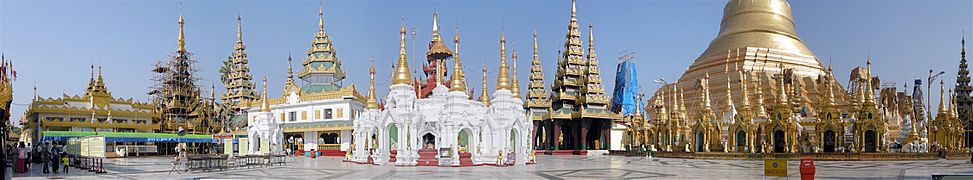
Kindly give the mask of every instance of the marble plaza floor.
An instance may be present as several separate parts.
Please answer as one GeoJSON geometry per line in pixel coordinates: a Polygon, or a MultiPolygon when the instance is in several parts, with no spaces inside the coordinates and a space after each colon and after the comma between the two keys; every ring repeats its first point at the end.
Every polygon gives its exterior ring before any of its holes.
{"type": "MultiPolygon", "coordinates": [[[[15,174],[14,179],[215,179],[764,179],[762,161],[708,160],[656,158],[648,159],[636,157],[604,156],[537,156],[538,165],[503,167],[493,167],[487,166],[451,168],[429,167],[397,167],[389,165],[381,166],[342,163],[338,157],[328,157],[312,159],[301,157],[290,158],[288,164],[283,166],[232,169],[224,171],[169,173],[171,158],[160,157],[111,159],[104,161],[108,173],[98,174],[73,169],[67,174],[42,174],[37,166],[27,174],[15,174]]],[[[820,179],[928,179],[934,174],[973,175],[973,166],[970,161],[948,160],[937,161],[815,161],[817,172],[816,177],[820,179]]],[[[788,177],[772,177],[766,179],[799,179],[798,161],[789,161],[788,166],[788,177]]]]}

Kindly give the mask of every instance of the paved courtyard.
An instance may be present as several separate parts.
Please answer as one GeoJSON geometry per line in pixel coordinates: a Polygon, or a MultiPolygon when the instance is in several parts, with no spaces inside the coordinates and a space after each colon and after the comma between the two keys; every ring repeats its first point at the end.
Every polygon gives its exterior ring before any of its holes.
{"type": "MultiPolygon", "coordinates": [[[[14,179],[53,179],[57,178],[78,179],[764,179],[762,161],[708,160],[657,158],[647,159],[636,157],[602,156],[537,156],[538,164],[525,166],[521,165],[510,167],[491,167],[487,166],[451,168],[429,167],[397,167],[389,165],[381,166],[342,163],[338,157],[328,157],[313,159],[298,157],[290,159],[288,165],[264,167],[232,169],[224,171],[169,173],[171,158],[154,157],[142,158],[108,159],[105,165],[109,172],[104,174],[95,174],[74,169],[68,174],[44,174],[35,171],[29,174],[16,174],[14,179]]],[[[968,161],[939,160],[931,161],[815,161],[817,172],[816,177],[820,179],[928,179],[934,174],[973,175],[973,165],[968,161]]],[[[789,161],[788,166],[788,177],[773,177],[767,179],[799,179],[798,161],[789,161]]]]}

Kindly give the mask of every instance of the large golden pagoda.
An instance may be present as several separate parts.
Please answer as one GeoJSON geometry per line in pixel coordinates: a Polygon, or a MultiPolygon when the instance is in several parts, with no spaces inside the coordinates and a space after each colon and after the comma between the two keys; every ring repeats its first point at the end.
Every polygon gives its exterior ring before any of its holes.
{"type": "MultiPolygon", "coordinates": [[[[789,4],[786,0],[730,0],[725,7],[719,34],[714,39],[707,48],[693,63],[676,82],[671,82],[685,90],[687,94],[699,94],[698,88],[694,88],[694,82],[708,73],[715,82],[711,88],[714,92],[723,92],[727,85],[724,80],[731,82],[729,87],[738,87],[739,72],[750,73],[755,81],[771,82],[771,75],[781,72],[785,69],[792,69],[798,80],[810,85],[810,81],[826,74],[823,65],[798,36],[789,4]],[[730,60],[725,59],[730,55],[730,60]]],[[[687,104],[698,104],[701,99],[697,96],[687,97],[687,104]]],[[[761,86],[752,88],[772,92],[772,85],[765,83],[761,86]]],[[[714,101],[723,102],[728,98],[718,93],[712,97],[714,101]]],[[[739,92],[734,92],[733,96],[739,97],[739,92]]],[[[817,91],[811,90],[811,94],[816,95],[817,91]]],[[[690,111],[697,112],[698,108],[690,111]]]]}

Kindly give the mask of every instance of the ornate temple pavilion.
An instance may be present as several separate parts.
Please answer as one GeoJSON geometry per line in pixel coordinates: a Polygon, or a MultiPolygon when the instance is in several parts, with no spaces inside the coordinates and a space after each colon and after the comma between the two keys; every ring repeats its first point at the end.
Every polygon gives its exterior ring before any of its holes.
{"type": "MultiPolygon", "coordinates": [[[[360,94],[353,84],[348,86],[343,86],[341,82],[345,77],[345,73],[341,66],[341,61],[336,54],[332,40],[324,30],[323,5],[319,11],[318,31],[312,40],[302,64],[302,68],[297,75],[303,83],[299,83],[295,78],[291,66],[291,57],[287,57],[288,74],[281,97],[266,99],[269,104],[269,112],[273,114],[283,132],[287,143],[285,147],[297,153],[309,152],[313,150],[329,155],[340,156],[351,146],[353,121],[365,108],[365,97],[360,94]]],[[[263,99],[255,100],[242,100],[238,106],[247,113],[247,122],[253,122],[261,110],[260,106],[263,99]]]]}
{"type": "MultiPolygon", "coordinates": [[[[547,150],[571,150],[567,151],[576,154],[584,154],[589,150],[608,150],[611,137],[610,129],[615,125],[613,121],[621,118],[618,114],[610,111],[609,106],[610,100],[607,96],[601,83],[599,64],[594,46],[593,26],[589,25],[587,54],[583,49],[581,37],[580,26],[577,19],[575,1],[572,1],[571,17],[568,26],[568,31],[565,36],[563,53],[559,54],[557,68],[550,94],[550,110],[541,123],[537,132],[539,137],[543,138],[541,148],[547,150]]],[[[534,109],[544,108],[535,104],[527,108],[534,109]]]]}
{"type": "MultiPolygon", "coordinates": [[[[42,141],[62,141],[68,138],[92,135],[96,132],[103,133],[115,133],[108,137],[110,143],[106,145],[109,150],[113,150],[117,146],[146,147],[157,148],[151,141],[144,139],[131,139],[133,134],[140,133],[148,136],[161,135],[156,133],[160,131],[160,125],[157,120],[161,115],[154,104],[139,102],[129,99],[113,97],[104,80],[99,65],[96,76],[94,66],[92,66],[91,75],[87,87],[82,95],[65,95],[59,98],[41,98],[35,96],[20,122],[24,128],[23,136],[28,143],[38,144],[42,141]],[[90,132],[87,134],[78,134],[84,132],[90,132]]],[[[188,139],[171,139],[172,141],[193,142],[197,141],[188,139]]],[[[199,142],[209,142],[212,138],[207,138],[199,142]]],[[[159,151],[150,151],[156,153],[159,151]]]]}
{"type": "MultiPolygon", "coordinates": [[[[427,98],[420,98],[408,65],[405,42],[406,34],[404,18],[400,31],[400,50],[389,92],[384,101],[385,105],[381,108],[374,104],[374,64],[370,71],[371,83],[369,90],[369,106],[354,123],[354,150],[348,154],[347,160],[358,163],[432,166],[468,166],[485,164],[496,165],[523,164],[533,162],[533,150],[530,139],[533,124],[527,119],[522,100],[513,94],[506,55],[506,37],[501,32],[500,43],[500,65],[496,89],[488,103],[470,99],[461,60],[456,56],[449,88],[445,85],[444,78],[438,78],[435,87],[427,98]]],[[[437,68],[435,74],[441,74],[445,68],[437,68]]],[[[453,41],[458,45],[459,39],[457,34],[453,41]]]]}

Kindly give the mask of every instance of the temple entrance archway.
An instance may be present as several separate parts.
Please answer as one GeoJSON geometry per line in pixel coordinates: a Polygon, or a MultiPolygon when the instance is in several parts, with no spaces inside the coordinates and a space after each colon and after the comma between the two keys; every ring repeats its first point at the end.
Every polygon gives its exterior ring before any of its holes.
{"type": "Polygon", "coordinates": [[[516,156],[518,153],[516,152],[520,149],[517,142],[517,131],[513,129],[510,132],[510,146],[511,150],[508,154],[509,161],[514,162],[516,162],[517,158],[516,156]]]}
{"type": "Polygon", "coordinates": [[[423,142],[423,146],[421,146],[425,149],[435,149],[435,135],[434,135],[430,133],[426,133],[426,134],[422,136],[423,142]]]}
{"type": "Polygon", "coordinates": [[[696,153],[697,152],[703,152],[704,150],[704,133],[702,132],[697,132],[694,144],[695,144],[696,153]]]}
{"type": "Polygon", "coordinates": [[[784,153],[785,151],[785,135],[784,131],[780,130],[776,130],[773,134],[773,138],[774,150],[775,153],[784,153]]]}
{"type": "Polygon", "coordinates": [[[747,142],[746,132],[742,130],[741,130],[736,133],[736,138],[735,136],[736,141],[737,151],[738,151],[742,152],[746,147],[746,140],[747,142]]]}
{"type": "Polygon", "coordinates": [[[459,147],[460,148],[468,151],[469,149],[472,145],[469,140],[473,137],[471,135],[469,129],[462,129],[458,134],[457,139],[457,143],[459,147]]]}
{"type": "Polygon", "coordinates": [[[835,132],[832,130],[827,130],[824,132],[823,139],[823,144],[824,152],[835,152],[836,142],[835,132]]]}
{"type": "Polygon", "coordinates": [[[394,149],[396,149],[398,138],[397,126],[394,124],[390,124],[386,127],[387,129],[387,136],[384,138],[388,138],[386,139],[387,145],[389,150],[394,149]]]}
{"type": "Polygon", "coordinates": [[[875,131],[871,130],[867,130],[864,134],[864,151],[867,152],[876,152],[877,150],[877,139],[875,131]]]}

